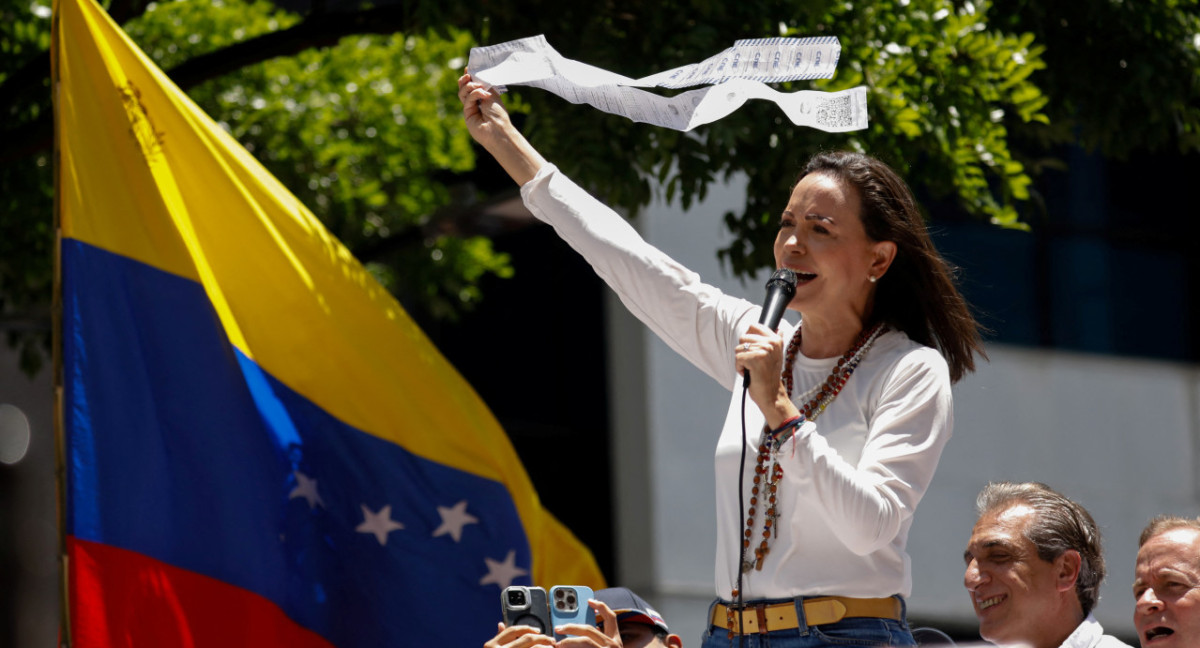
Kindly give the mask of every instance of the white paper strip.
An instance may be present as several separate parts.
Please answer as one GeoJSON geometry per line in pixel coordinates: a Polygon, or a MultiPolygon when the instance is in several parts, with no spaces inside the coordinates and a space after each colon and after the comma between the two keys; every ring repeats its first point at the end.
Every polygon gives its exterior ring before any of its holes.
{"type": "Polygon", "coordinates": [[[574,103],[586,103],[604,111],[637,121],[683,131],[724,118],[750,99],[764,99],[777,103],[794,124],[835,132],[859,130],[867,127],[866,88],[862,86],[835,93],[812,91],[781,93],[768,87],[764,83],[832,77],[841,51],[836,37],[808,38],[776,38],[737,41],[734,46],[701,62],[683,66],[636,80],[560,56],[541,35],[471,50],[468,71],[478,80],[504,91],[506,85],[526,85],[547,90],[574,103]],[[715,83],[710,87],[665,97],[638,89],[642,87],[678,88],[715,83]]]}

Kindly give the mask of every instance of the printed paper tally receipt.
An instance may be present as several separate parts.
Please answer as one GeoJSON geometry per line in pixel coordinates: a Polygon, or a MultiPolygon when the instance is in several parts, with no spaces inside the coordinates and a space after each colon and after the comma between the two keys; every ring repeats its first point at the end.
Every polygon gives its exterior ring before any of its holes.
{"type": "Polygon", "coordinates": [[[775,102],[793,123],[834,133],[867,128],[866,88],[861,86],[837,92],[803,91],[782,94],[765,84],[833,77],[841,51],[837,37],[748,39],[735,42],[734,46],[704,60],[638,79],[633,79],[561,56],[541,35],[472,49],[467,69],[475,79],[504,91],[507,85],[523,85],[545,89],[573,103],[586,103],[598,109],[636,121],[686,132],[727,116],[751,98],[775,102]],[[666,97],[639,89],[658,87],[674,89],[700,85],[710,86],[666,97]]]}

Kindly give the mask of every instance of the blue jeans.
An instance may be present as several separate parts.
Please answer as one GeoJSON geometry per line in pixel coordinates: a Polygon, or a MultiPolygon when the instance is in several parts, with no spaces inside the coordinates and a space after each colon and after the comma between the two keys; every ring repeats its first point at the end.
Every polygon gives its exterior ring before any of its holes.
{"type": "MultiPolygon", "coordinates": [[[[744,648],[896,648],[913,647],[917,645],[907,624],[906,617],[906,608],[903,598],[896,596],[901,604],[901,620],[874,618],[847,618],[837,622],[813,626],[806,625],[802,602],[806,598],[817,597],[796,597],[795,601],[800,627],[761,634],[745,634],[744,648]]],[[[712,625],[703,635],[701,648],[739,648],[743,646],[742,639],[735,633],[731,640],[726,629],[712,625]]],[[[793,599],[748,600],[745,605],[782,603],[793,599]]],[[[729,602],[717,600],[709,608],[709,619],[715,604],[729,602]]]]}

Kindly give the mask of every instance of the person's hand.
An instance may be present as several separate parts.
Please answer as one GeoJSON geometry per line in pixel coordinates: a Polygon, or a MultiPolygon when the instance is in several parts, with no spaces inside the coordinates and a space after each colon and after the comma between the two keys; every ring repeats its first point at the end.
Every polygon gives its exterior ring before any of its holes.
{"type": "Polygon", "coordinates": [[[468,73],[459,78],[458,97],[463,105],[464,120],[472,137],[493,156],[518,185],[525,185],[547,162],[529,143],[513,125],[506,110],[499,99],[498,93],[476,81],[468,73]]]}
{"type": "Polygon", "coordinates": [[[539,633],[534,627],[518,625],[506,628],[503,623],[498,623],[498,634],[489,641],[484,644],[484,648],[526,648],[534,646],[556,646],[555,641],[552,637],[539,633]]]}
{"type": "Polygon", "coordinates": [[[791,402],[781,379],[784,354],[784,341],[780,335],[755,322],[740,338],[735,350],[736,367],[739,374],[748,371],[750,376],[749,396],[765,416],[767,425],[773,429],[799,412],[791,402]]]}
{"type": "Polygon", "coordinates": [[[588,603],[602,623],[603,630],[587,624],[568,624],[555,628],[556,633],[570,635],[556,644],[561,648],[623,648],[620,632],[615,613],[604,603],[596,600],[589,600],[588,603]]]}
{"type": "Polygon", "coordinates": [[[472,137],[489,151],[500,138],[511,138],[512,124],[508,114],[501,101],[498,92],[473,79],[469,73],[464,73],[458,81],[458,97],[463,106],[464,120],[472,137]]]}

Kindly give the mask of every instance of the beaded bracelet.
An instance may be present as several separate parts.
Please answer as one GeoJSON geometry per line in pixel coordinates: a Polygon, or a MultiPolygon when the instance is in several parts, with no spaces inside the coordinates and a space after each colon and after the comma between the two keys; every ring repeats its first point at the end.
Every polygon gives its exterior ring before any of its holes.
{"type": "Polygon", "coordinates": [[[773,439],[781,443],[794,434],[794,430],[804,423],[808,419],[802,414],[797,414],[787,420],[777,428],[769,431],[768,434],[769,438],[773,439]]]}

